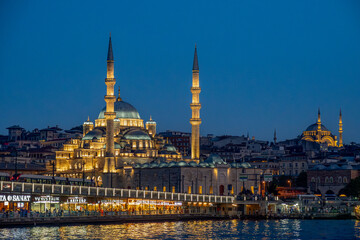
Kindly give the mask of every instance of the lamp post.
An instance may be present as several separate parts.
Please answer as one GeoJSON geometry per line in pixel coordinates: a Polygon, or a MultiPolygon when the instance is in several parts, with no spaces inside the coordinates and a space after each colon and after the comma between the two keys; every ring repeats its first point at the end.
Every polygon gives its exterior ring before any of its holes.
{"type": "Polygon", "coordinates": [[[206,193],[207,191],[206,184],[206,180],[207,176],[204,176],[205,180],[204,185],[205,189],[204,194],[208,194],[206,193]]]}
{"type": "Polygon", "coordinates": [[[52,167],[52,180],[54,184],[55,182],[55,177],[54,179],[55,175],[55,160],[51,160],[50,163],[50,164],[52,167]]]}
{"type": "Polygon", "coordinates": [[[82,181],[84,187],[85,179],[85,161],[83,158],[82,167],[82,181]]]}
{"type": "Polygon", "coordinates": [[[289,183],[289,187],[291,188],[291,180],[286,181],[289,183]]]}

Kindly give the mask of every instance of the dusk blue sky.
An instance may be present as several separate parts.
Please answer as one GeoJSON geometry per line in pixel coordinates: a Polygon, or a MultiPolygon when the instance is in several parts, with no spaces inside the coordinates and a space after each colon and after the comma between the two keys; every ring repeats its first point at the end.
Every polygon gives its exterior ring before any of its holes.
{"type": "Polygon", "coordinates": [[[360,98],[360,1],[287,1],[69,1],[4,1],[0,2],[0,114],[0,134],[8,133],[6,128],[17,123],[28,130],[56,125],[66,129],[83,123],[89,115],[93,121],[104,106],[106,63],[109,32],[111,32],[115,59],[115,75],[123,100],[135,106],[144,120],[148,120],[150,113],[158,125],[158,131],[175,130],[190,132],[191,72],[195,42],[198,47],[201,92],[200,96],[202,125],[201,133],[241,135],[248,132],[257,139],[271,140],[276,127],[279,141],[295,137],[316,120],[318,107],[320,106],[324,125],[337,135],[339,108],[343,111],[344,133],[344,142],[360,141],[360,98]]]}

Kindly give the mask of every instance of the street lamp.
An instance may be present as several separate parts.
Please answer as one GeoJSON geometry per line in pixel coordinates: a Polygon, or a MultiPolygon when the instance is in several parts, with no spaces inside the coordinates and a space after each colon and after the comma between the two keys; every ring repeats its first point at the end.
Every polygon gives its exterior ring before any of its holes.
{"type": "Polygon", "coordinates": [[[291,187],[291,180],[286,181],[289,183],[290,189],[291,187]]]}
{"type": "Polygon", "coordinates": [[[84,187],[85,179],[85,160],[83,160],[82,165],[82,181],[84,187]]]}
{"type": "Polygon", "coordinates": [[[50,160],[50,164],[52,167],[52,180],[54,184],[55,182],[55,177],[54,179],[55,175],[55,160],[50,160]]]}

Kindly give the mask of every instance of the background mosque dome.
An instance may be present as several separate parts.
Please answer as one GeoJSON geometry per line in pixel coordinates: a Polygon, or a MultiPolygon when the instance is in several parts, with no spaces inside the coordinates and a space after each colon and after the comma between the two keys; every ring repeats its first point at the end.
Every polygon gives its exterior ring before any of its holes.
{"type": "MultiPolygon", "coordinates": [[[[116,101],[114,104],[114,111],[116,114],[116,118],[123,118],[140,119],[140,116],[138,112],[135,107],[128,103],[123,101],[116,101]]],[[[105,118],[104,114],[106,111],[106,107],[104,107],[99,114],[98,118],[100,119],[104,119],[105,118]]]]}
{"type": "MultiPolygon", "coordinates": [[[[315,123],[311,125],[305,130],[308,131],[314,131],[318,130],[318,126],[317,123],[315,123]]],[[[324,131],[328,131],[328,130],[325,126],[321,124],[321,130],[324,131]]]]}

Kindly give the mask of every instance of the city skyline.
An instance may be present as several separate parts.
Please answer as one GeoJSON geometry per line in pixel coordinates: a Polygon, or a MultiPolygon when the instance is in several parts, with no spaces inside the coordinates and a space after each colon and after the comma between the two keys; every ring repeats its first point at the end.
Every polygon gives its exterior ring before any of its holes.
{"type": "MultiPolygon", "coordinates": [[[[58,24],[56,17],[64,11],[65,6],[58,3],[35,3],[19,9],[18,16],[9,16],[11,3],[4,4],[2,18],[15,17],[19,20],[3,26],[1,32],[10,37],[1,41],[0,77],[9,81],[3,85],[1,93],[1,110],[7,115],[0,125],[0,133],[6,133],[6,128],[17,123],[28,130],[56,124],[65,129],[82,124],[90,113],[91,120],[95,119],[105,104],[103,97],[105,68],[104,62],[109,32],[112,32],[116,64],[115,68],[116,88],[120,85],[122,98],[136,107],[144,121],[151,117],[160,124],[159,131],[176,130],[190,132],[191,72],[194,46],[197,42],[201,73],[200,80],[202,91],[200,98],[202,105],[201,116],[202,120],[201,133],[241,135],[248,133],[258,139],[271,140],[276,128],[278,141],[297,137],[309,125],[316,122],[316,113],[319,106],[322,112],[322,123],[337,135],[339,110],[342,109],[344,126],[344,142],[359,141],[359,128],[355,122],[360,114],[356,107],[359,101],[356,97],[359,76],[360,48],[355,43],[360,37],[358,25],[351,15],[333,17],[332,22],[337,26],[325,25],[323,21],[333,13],[336,7],[342,7],[345,15],[350,13],[352,6],[333,2],[328,5],[322,19],[311,23],[316,12],[308,18],[301,15],[310,9],[310,4],[299,10],[298,15],[304,25],[316,24],[326,29],[306,28],[293,19],[293,23],[282,23],[280,17],[265,24],[265,18],[248,24],[229,9],[231,16],[221,21],[227,24],[222,31],[233,38],[227,38],[220,33],[209,32],[205,19],[201,30],[191,25],[191,14],[185,16],[187,26],[191,26],[181,41],[176,38],[184,26],[176,26],[167,37],[155,29],[168,27],[157,18],[151,20],[158,24],[150,30],[133,31],[131,27],[153,25],[140,21],[133,23],[129,22],[120,29],[114,23],[106,25],[100,30],[93,27],[83,29],[86,23],[78,22],[73,9],[67,21],[77,23],[79,28],[73,26],[57,32],[50,28],[50,24],[58,24]],[[279,34],[292,33],[286,38],[272,36],[267,42],[257,38],[262,34],[247,28],[264,24],[262,30],[265,37],[267,31],[275,30],[276,23],[280,24],[279,34]],[[37,4],[41,7],[59,8],[54,16],[46,15],[51,23],[43,23],[35,10],[37,4]],[[30,16],[34,17],[28,24],[38,24],[40,28],[34,30],[35,34],[26,31],[26,26],[17,26],[23,19],[30,16]],[[228,24],[235,19],[240,29],[232,29],[228,24]],[[310,39],[317,31],[323,31],[320,39],[310,39]],[[341,34],[331,31],[341,26],[341,34]],[[290,30],[286,27],[294,27],[301,31],[290,30]],[[21,41],[20,34],[29,41],[21,41]],[[308,44],[301,49],[302,41],[308,44]],[[269,51],[270,43],[276,46],[269,51]]],[[[264,11],[263,7],[250,4],[240,7],[255,8],[264,11]]],[[[86,15],[89,22],[93,21],[90,16],[96,9],[91,9],[86,15]]],[[[200,13],[214,24],[203,9],[200,13]]],[[[326,7],[318,3],[311,7],[317,8],[326,7]]],[[[180,22],[170,17],[172,25],[180,22]]],[[[146,11],[138,14],[145,20],[146,11]]],[[[276,17],[266,11],[267,17],[276,17]]],[[[181,7],[179,12],[186,12],[181,7]]]]}

